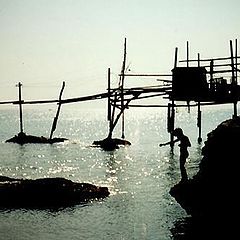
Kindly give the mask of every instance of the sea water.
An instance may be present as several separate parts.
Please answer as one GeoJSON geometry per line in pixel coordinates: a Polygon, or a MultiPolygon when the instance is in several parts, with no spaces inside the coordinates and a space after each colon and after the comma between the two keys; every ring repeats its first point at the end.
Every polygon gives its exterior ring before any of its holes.
{"type": "MultiPolygon", "coordinates": [[[[87,239],[92,240],[119,239],[158,239],[163,240],[174,239],[178,235],[176,226],[187,217],[186,213],[169,193],[170,188],[174,186],[181,178],[179,168],[179,150],[176,144],[172,153],[169,146],[159,147],[159,144],[170,140],[166,129],[167,123],[165,108],[152,108],[130,109],[125,112],[125,136],[133,145],[108,152],[100,149],[91,147],[93,141],[106,138],[108,130],[108,123],[106,119],[106,110],[102,108],[85,108],[78,104],[62,106],[56,132],[54,132],[54,137],[65,137],[70,140],[50,145],[44,144],[27,144],[22,146],[14,143],[5,143],[5,141],[19,132],[19,115],[17,106],[0,107],[0,175],[17,178],[33,179],[51,177],[63,177],[73,181],[90,183],[100,186],[108,186],[110,193],[109,197],[99,201],[94,201],[56,210],[0,209],[0,240],[67,240],[87,239]]],[[[201,157],[201,149],[207,137],[207,133],[212,130],[221,122],[232,117],[233,105],[214,106],[202,107],[202,144],[198,144],[197,111],[193,107],[189,113],[187,108],[177,108],[175,125],[182,128],[185,134],[190,138],[192,146],[189,150],[190,154],[186,164],[187,173],[190,178],[196,174],[201,157]]],[[[49,137],[52,121],[56,111],[56,106],[23,106],[24,131],[28,134],[49,137]]],[[[121,121],[114,132],[114,137],[121,137],[121,121]]]]}

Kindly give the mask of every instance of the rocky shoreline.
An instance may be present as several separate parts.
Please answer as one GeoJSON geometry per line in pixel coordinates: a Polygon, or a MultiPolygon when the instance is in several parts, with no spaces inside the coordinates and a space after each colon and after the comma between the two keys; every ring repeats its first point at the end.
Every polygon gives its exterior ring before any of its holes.
{"type": "Polygon", "coordinates": [[[210,132],[207,137],[207,141],[202,149],[203,158],[201,160],[198,173],[191,179],[183,183],[178,183],[170,189],[170,193],[187,213],[188,214],[195,217],[199,217],[215,219],[225,221],[231,217],[235,216],[239,207],[237,190],[239,182],[239,170],[238,166],[240,150],[240,117],[235,117],[237,118],[227,120],[218,125],[217,128],[210,132]]]}

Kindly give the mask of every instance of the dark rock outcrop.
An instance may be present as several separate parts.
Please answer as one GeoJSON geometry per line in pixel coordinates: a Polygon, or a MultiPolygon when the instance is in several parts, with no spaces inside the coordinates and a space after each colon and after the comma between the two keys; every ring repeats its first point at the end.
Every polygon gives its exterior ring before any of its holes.
{"type": "Polygon", "coordinates": [[[3,208],[55,208],[69,206],[89,201],[90,200],[105,198],[110,194],[107,187],[100,187],[87,183],[81,183],[73,182],[64,178],[45,178],[33,180],[25,179],[16,179],[3,176],[0,176],[0,207],[3,208]]]}
{"type": "Polygon", "coordinates": [[[96,141],[94,141],[93,144],[94,145],[102,148],[103,150],[110,151],[120,148],[118,147],[121,145],[123,146],[130,145],[132,144],[128,141],[123,139],[113,138],[107,138],[102,140],[96,141]]]}
{"type": "Polygon", "coordinates": [[[8,142],[21,144],[34,143],[51,144],[59,142],[63,142],[69,139],[63,138],[54,138],[50,139],[42,136],[41,137],[30,135],[28,135],[22,132],[19,133],[19,134],[5,141],[8,142]]]}
{"type": "Polygon", "coordinates": [[[239,196],[238,192],[239,186],[239,167],[238,169],[240,152],[240,117],[236,118],[227,120],[223,122],[214,130],[208,134],[208,137],[202,150],[203,157],[200,163],[198,173],[191,179],[183,183],[179,183],[170,189],[170,193],[176,200],[186,211],[189,214],[193,216],[210,217],[218,218],[227,220],[226,216],[235,216],[239,210],[239,196]]]}

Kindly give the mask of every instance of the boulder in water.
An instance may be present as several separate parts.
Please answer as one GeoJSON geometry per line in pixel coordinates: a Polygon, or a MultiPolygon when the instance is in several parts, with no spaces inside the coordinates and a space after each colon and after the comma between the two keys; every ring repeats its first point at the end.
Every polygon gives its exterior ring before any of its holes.
{"type": "Polygon", "coordinates": [[[11,178],[4,176],[0,176],[0,207],[3,208],[51,208],[69,206],[89,201],[89,200],[105,198],[110,194],[107,187],[102,187],[96,186],[92,184],[86,183],[81,183],[73,182],[64,178],[42,178],[33,180],[27,179],[19,179],[11,178]]]}
{"type": "Polygon", "coordinates": [[[24,132],[21,132],[19,133],[13,137],[7,140],[6,141],[6,142],[17,143],[23,145],[23,144],[32,143],[52,144],[55,143],[59,142],[63,142],[69,139],[63,138],[51,138],[51,139],[41,136],[41,137],[30,135],[25,134],[24,132]]]}

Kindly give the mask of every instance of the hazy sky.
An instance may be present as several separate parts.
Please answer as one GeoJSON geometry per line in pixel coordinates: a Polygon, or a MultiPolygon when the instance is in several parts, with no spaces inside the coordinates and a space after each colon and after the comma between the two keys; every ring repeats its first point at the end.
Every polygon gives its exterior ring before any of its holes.
{"type": "Polygon", "coordinates": [[[0,101],[17,99],[17,89],[14,85],[21,80],[23,84],[23,95],[25,100],[57,98],[62,82],[66,80],[66,87],[63,98],[76,97],[104,91],[107,85],[107,70],[109,66],[112,71],[112,82],[117,82],[122,63],[124,38],[127,37],[127,63],[133,73],[170,73],[173,66],[175,46],[179,48],[179,57],[184,59],[186,50],[186,40],[190,43],[190,56],[195,58],[198,52],[203,57],[212,57],[229,56],[229,40],[240,39],[240,0],[121,0],[0,0],[0,101]]]}

